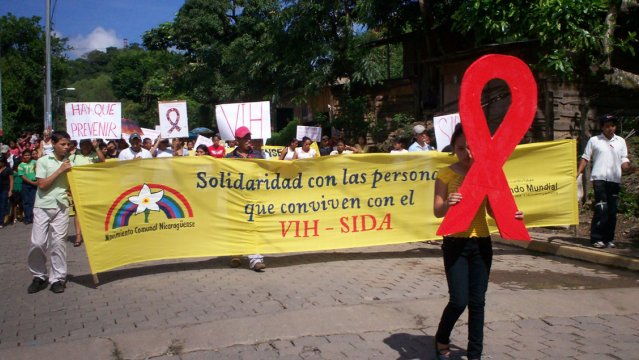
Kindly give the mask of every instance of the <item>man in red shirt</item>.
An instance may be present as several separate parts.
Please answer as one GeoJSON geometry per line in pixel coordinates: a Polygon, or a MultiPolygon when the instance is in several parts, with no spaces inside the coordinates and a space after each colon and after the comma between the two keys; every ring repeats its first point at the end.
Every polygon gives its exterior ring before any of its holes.
{"type": "MultiPolygon", "coordinates": [[[[230,153],[226,156],[227,158],[244,159],[263,159],[262,153],[252,148],[251,143],[251,135],[250,131],[247,127],[243,126],[236,129],[235,134],[236,141],[238,142],[238,146],[230,153]]],[[[248,255],[249,261],[249,268],[257,272],[263,271],[266,267],[263,256],[259,254],[248,255]]],[[[233,257],[230,262],[231,267],[238,267],[241,265],[241,261],[239,257],[233,257]]]]}

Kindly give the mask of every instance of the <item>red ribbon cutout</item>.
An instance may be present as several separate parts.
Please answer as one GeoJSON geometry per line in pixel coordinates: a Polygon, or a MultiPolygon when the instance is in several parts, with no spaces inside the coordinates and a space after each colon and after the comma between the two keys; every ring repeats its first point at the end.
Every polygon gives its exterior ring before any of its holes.
{"type": "Polygon", "coordinates": [[[177,108],[170,108],[166,113],[166,117],[168,121],[171,125],[171,127],[168,132],[169,133],[170,133],[174,130],[181,131],[181,127],[178,125],[180,118],[180,114],[177,108]],[[175,112],[177,117],[176,118],[175,122],[172,122],[172,121],[169,115],[171,112],[175,112]]]}
{"type": "Polygon", "coordinates": [[[502,238],[516,240],[531,240],[522,220],[514,219],[517,208],[502,167],[512,152],[531,126],[537,107],[537,88],[535,80],[528,66],[518,58],[510,56],[492,54],[483,56],[472,64],[466,71],[461,85],[460,100],[460,116],[467,143],[472,152],[474,161],[458,191],[464,199],[450,208],[437,232],[438,235],[448,235],[466,231],[469,227],[482,202],[486,196],[502,238]],[[511,95],[511,104],[503,120],[495,134],[491,138],[481,103],[482,90],[489,81],[496,78],[504,80],[509,87],[511,95]]]}

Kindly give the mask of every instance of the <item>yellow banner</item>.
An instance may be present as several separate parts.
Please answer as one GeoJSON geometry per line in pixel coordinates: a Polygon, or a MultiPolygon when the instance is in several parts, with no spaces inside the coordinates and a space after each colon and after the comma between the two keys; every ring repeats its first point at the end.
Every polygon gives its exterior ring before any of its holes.
{"type": "MultiPolygon", "coordinates": [[[[433,192],[438,169],[454,162],[455,156],[432,151],[424,153],[347,155],[290,161],[219,159],[203,156],[109,162],[72,168],[69,178],[93,274],[128,264],[151,260],[260,253],[264,254],[334,249],[411,242],[438,238],[435,234],[441,220],[433,216],[433,192]]],[[[519,145],[504,168],[517,204],[524,211],[526,227],[576,224],[578,219],[575,158],[577,148],[572,140],[519,145]]]]}

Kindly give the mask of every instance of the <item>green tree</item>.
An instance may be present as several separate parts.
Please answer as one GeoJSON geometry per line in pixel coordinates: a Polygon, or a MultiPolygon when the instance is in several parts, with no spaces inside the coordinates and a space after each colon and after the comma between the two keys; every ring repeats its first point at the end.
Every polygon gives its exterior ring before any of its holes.
{"type": "Polygon", "coordinates": [[[290,0],[282,12],[285,28],[285,36],[282,40],[283,48],[288,50],[281,54],[284,70],[287,75],[286,86],[296,92],[298,98],[302,100],[308,96],[315,94],[320,89],[328,85],[334,84],[338,79],[347,79],[355,72],[358,59],[355,28],[356,23],[354,18],[355,2],[331,0],[327,1],[305,0],[290,0]]]}
{"type": "Polygon", "coordinates": [[[98,50],[94,50],[85,54],[81,57],[70,62],[70,66],[71,68],[69,78],[69,82],[73,82],[98,76],[105,73],[110,72],[109,65],[114,56],[120,51],[114,47],[108,47],[105,52],[98,50]]]}
{"type": "Polygon", "coordinates": [[[189,84],[191,93],[199,101],[213,105],[222,101],[267,99],[275,101],[283,95],[292,96],[301,102],[324,87],[349,78],[349,84],[374,84],[387,76],[387,70],[380,56],[363,45],[376,36],[358,31],[359,25],[356,21],[355,1],[295,1],[262,0],[244,1],[217,0],[213,1],[187,0],[172,23],[167,23],[144,34],[144,45],[151,49],[176,49],[188,59],[188,65],[184,64],[182,77],[189,84]]]}
{"type": "Polygon", "coordinates": [[[112,76],[112,87],[115,95],[120,99],[127,99],[140,103],[143,98],[143,90],[145,82],[152,74],[155,70],[155,63],[148,52],[140,48],[131,48],[118,51],[110,63],[110,67],[112,76]]]}
{"type": "Polygon", "coordinates": [[[366,119],[366,115],[368,107],[368,98],[365,96],[354,96],[348,92],[344,92],[339,97],[340,111],[333,121],[333,126],[342,132],[345,139],[348,142],[356,140],[358,136],[366,136],[370,128],[370,124],[366,119]]]}
{"type": "MultiPolygon", "coordinates": [[[[378,32],[385,37],[399,36],[412,31],[420,31],[424,29],[424,18],[426,9],[421,8],[427,6],[432,6],[430,1],[394,0],[359,0],[357,4],[358,21],[370,28],[378,32]]],[[[445,2],[433,2],[436,3],[449,3],[450,1],[445,2]]]]}
{"type": "Polygon", "coordinates": [[[137,46],[116,51],[108,65],[111,78],[111,87],[116,98],[123,102],[123,116],[133,118],[148,126],[157,124],[157,102],[160,100],[187,99],[189,95],[179,92],[175,83],[180,83],[179,76],[179,70],[183,62],[180,55],[166,51],[149,51],[137,46]]]}
{"type": "Polygon", "coordinates": [[[163,50],[167,50],[175,45],[174,41],[173,32],[173,22],[166,22],[161,24],[156,28],[151,29],[147,31],[143,34],[143,44],[147,49],[152,50],[158,51],[163,50]]]}
{"type": "Polygon", "coordinates": [[[387,37],[416,31],[424,33],[426,52],[431,55],[442,55],[443,47],[427,35],[447,30],[457,34],[471,46],[526,40],[535,40],[539,41],[537,68],[565,79],[573,79],[589,75],[593,69],[600,67],[609,68],[609,55],[615,51],[632,51],[636,40],[636,28],[627,30],[622,34],[617,31],[616,16],[622,6],[624,11],[639,15],[635,1],[601,0],[549,0],[539,1],[517,0],[455,0],[438,2],[401,0],[361,0],[358,4],[361,21],[371,28],[379,30],[387,37]]]}
{"type": "Polygon", "coordinates": [[[554,73],[566,78],[582,75],[589,65],[601,62],[603,39],[607,29],[605,21],[608,8],[608,0],[578,0],[574,1],[552,0],[532,2],[522,0],[516,1],[496,1],[475,0],[466,2],[455,11],[452,18],[455,22],[455,28],[466,34],[472,35],[477,45],[497,41],[510,41],[536,39],[540,42],[539,65],[541,69],[554,73]]]}
{"type": "MultiPolygon", "coordinates": [[[[6,138],[13,137],[22,130],[42,130],[44,113],[44,74],[43,70],[45,59],[44,53],[45,45],[44,30],[39,26],[39,17],[16,17],[10,13],[0,18],[0,71],[2,72],[3,128],[6,138]]],[[[63,87],[62,81],[66,76],[68,70],[63,53],[66,47],[66,39],[60,39],[53,37],[52,42],[52,71],[53,89],[63,87]]]]}
{"type": "Polygon", "coordinates": [[[110,76],[106,73],[101,73],[97,76],[92,78],[86,78],[71,84],[71,86],[77,90],[66,95],[66,99],[70,102],[72,101],[83,102],[105,102],[116,101],[118,100],[113,91],[111,84],[112,81],[110,76]]]}
{"type": "Polygon", "coordinates": [[[229,83],[229,95],[231,99],[238,100],[270,100],[281,93],[282,76],[280,72],[281,66],[280,54],[283,49],[278,41],[282,36],[282,26],[279,14],[279,0],[264,0],[262,1],[247,1],[241,14],[236,16],[235,35],[222,52],[222,64],[227,72],[222,81],[229,83]]]}
{"type": "Polygon", "coordinates": [[[278,70],[273,54],[277,53],[273,39],[278,33],[278,16],[279,2],[275,0],[247,1],[214,0],[214,1],[190,0],[185,2],[172,23],[166,23],[146,32],[143,37],[145,46],[150,49],[166,50],[175,49],[185,57],[180,74],[181,81],[175,84],[177,92],[188,91],[195,100],[212,106],[221,101],[260,99],[264,96],[271,95],[277,87],[276,75],[278,70]]]}

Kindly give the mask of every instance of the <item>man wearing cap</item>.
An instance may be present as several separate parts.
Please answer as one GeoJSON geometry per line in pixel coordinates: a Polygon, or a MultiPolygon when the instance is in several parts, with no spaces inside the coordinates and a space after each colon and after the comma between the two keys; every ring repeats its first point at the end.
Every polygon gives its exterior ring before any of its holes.
{"type": "Polygon", "coordinates": [[[578,169],[578,176],[582,174],[588,162],[592,162],[591,180],[593,184],[594,194],[594,212],[591,224],[591,242],[593,247],[600,248],[608,247],[615,248],[614,241],[618,200],[622,172],[630,172],[634,171],[630,165],[626,143],[624,139],[616,135],[617,118],[612,115],[605,115],[598,119],[603,133],[590,138],[583,153],[578,169]]]}
{"type": "Polygon", "coordinates": [[[131,160],[141,158],[145,159],[148,158],[152,158],[151,152],[141,147],[141,138],[139,134],[133,133],[129,138],[130,147],[126,148],[127,149],[122,150],[118,156],[119,160],[131,160]]]}
{"type": "MultiPolygon", "coordinates": [[[[251,134],[249,128],[242,126],[235,130],[235,138],[238,144],[236,148],[233,151],[226,155],[226,158],[234,158],[241,159],[245,158],[256,159],[263,159],[262,153],[252,148],[251,143],[251,134]]],[[[249,255],[249,268],[257,272],[261,272],[266,268],[264,261],[263,256],[259,254],[249,255]]],[[[238,267],[241,265],[241,261],[239,257],[235,257],[231,259],[230,267],[238,267]]]]}
{"type": "Polygon", "coordinates": [[[6,158],[8,165],[9,168],[13,168],[13,156],[10,155],[10,149],[9,145],[5,144],[4,144],[0,146],[0,154],[6,158]]]}
{"type": "Polygon", "coordinates": [[[415,143],[411,144],[408,150],[409,152],[420,151],[430,151],[435,149],[430,145],[430,139],[426,131],[426,128],[422,125],[415,125],[413,128],[415,143]]]}
{"type": "Polygon", "coordinates": [[[249,128],[242,126],[237,128],[235,132],[235,138],[238,144],[233,151],[226,155],[227,158],[252,158],[263,159],[261,152],[254,150],[251,144],[251,134],[249,128]]]}

